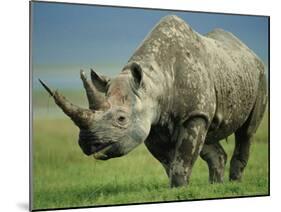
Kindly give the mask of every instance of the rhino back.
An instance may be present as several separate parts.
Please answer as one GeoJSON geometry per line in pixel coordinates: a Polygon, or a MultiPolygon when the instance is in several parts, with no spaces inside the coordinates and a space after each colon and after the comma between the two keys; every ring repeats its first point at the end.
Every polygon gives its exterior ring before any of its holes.
{"type": "Polygon", "coordinates": [[[216,105],[216,113],[213,125],[218,125],[214,127],[219,129],[209,132],[208,136],[209,140],[216,140],[224,138],[240,127],[247,119],[253,109],[257,97],[260,80],[262,76],[265,77],[263,64],[256,54],[245,45],[245,44],[232,34],[220,29],[216,29],[206,35],[205,41],[208,48],[207,47],[209,62],[209,68],[215,88],[217,101],[216,105]]]}

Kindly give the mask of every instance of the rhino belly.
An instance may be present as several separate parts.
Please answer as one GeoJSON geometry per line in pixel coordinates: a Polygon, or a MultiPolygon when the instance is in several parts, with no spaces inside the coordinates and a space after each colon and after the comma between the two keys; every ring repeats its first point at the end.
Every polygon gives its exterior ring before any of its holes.
{"type": "Polygon", "coordinates": [[[209,129],[207,136],[207,141],[211,142],[220,140],[226,138],[236,131],[240,127],[245,123],[249,116],[252,110],[256,100],[258,85],[258,81],[254,76],[247,78],[242,78],[238,76],[233,76],[232,80],[222,81],[216,85],[216,96],[217,100],[216,107],[216,112],[209,129]]]}

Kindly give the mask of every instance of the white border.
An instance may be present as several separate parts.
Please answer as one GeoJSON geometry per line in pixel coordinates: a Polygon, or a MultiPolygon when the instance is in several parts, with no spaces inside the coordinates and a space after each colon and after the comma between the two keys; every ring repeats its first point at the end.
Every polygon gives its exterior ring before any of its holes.
{"type": "MultiPolygon", "coordinates": [[[[0,89],[1,93],[1,121],[0,157],[1,168],[0,181],[1,211],[20,211],[27,210],[28,198],[28,165],[29,107],[28,95],[29,93],[28,59],[29,51],[29,11],[28,7],[29,3],[27,0],[19,0],[17,1],[5,1],[1,2],[0,20],[1,32],[0,42],[1,62],[0,89]]],[[[144,0],[140,1],[122,0],[106,0],[78,1],[69,0],[66,2],[92,3],[97,4],[129,6],[156,8],[162,8],[203,11],[265,15],[271,15],[271,133],[271,197],[205,201],[162,204],[135,206],[130,206],[99,208],[72,210],[68,211],[120,211],[124,212],[133,210],[140,211],[146,210],[151,211],[160,210],[169,211],[173,210],[196,211],[218,211],[227,210],[228,212],[249,210],[256,211],[266,211],[271,210],[279,205],[280,172],[279,156],[280,154],[280,145],[278,127],[281,119],[279,111],[280,105],[279,89],[280,81],[280,41],[281,37],[280,32],[280,8],[277,1],[271,0],[264,1],[258,0],[253,1],[237,0],[233,1],[225,0],[171,0],[167,1],[155,0],[144,0]]]]}

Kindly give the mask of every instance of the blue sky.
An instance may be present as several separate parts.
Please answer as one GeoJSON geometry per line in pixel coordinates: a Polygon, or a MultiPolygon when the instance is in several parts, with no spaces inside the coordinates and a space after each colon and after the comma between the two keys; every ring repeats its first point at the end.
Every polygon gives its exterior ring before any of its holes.
{"type": "Polygon", "coordinates": [[[268,19],[264,17],[213,14],[190,12],[177,12],[154,10],[102,7],[98,6],[32,2],[32,15],[32,62],[35,69],[35,75],[38,76],[42,70],[53,70],[54,66],[57,73],[69,66],[77,68],[82,67],[94,66],[104,70],[106,74],[113,75],[120,72],[120,70],[147,34],[158,21],[164,16],[169,14],[173,14],[177,15],[183,19],[194,29],[199,33],[204,34],[215,28],[221,28],[233,33],[251,48],[264,62],[267,66],[268,60],[268,19]]]}

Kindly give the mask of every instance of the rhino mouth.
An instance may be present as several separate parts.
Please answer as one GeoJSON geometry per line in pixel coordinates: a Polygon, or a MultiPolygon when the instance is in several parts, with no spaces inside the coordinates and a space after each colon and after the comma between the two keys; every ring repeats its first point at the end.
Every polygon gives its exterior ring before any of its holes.
{"type": "Polygon", "coordinates": [[[110,142],[109,144],[105,144],[96,149],[94,153],[93,151],[93,154],[92,154],[95,159],[104,160],[109,159],[109,156],[107,155],[107,151],[111,149],[112,145],[110,142]]]}

